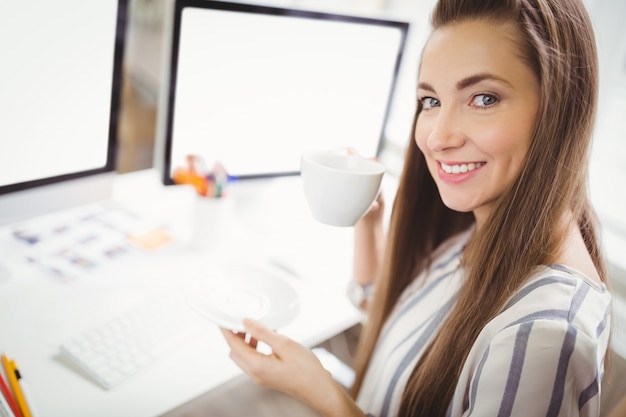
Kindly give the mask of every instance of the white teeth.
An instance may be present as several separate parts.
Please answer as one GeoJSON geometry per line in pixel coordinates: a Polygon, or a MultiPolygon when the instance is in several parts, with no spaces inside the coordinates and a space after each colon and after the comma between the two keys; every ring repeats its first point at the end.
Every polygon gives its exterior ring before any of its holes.
{"type": "Polygon", "coordinates": [[[441,166],[444,171],[449,174],[455,174],[464,173],[475,170],[475,169],[479,168],[485,164],[482,161],[477,163],[473,163],[456,165],[448,165],[441,162],[441,166]]]}

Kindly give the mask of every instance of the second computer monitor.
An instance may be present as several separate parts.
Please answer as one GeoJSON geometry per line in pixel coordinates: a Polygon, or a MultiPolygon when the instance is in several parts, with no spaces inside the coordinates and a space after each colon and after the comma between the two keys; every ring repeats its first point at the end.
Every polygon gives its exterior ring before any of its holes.
{"type": "Polygon", "coordinates": [[[311,149],[336,149],[350,147],[369,157],[378,153],[409,25],[403,22],[246,4],[196,0],[176,0],[172,24],[169,70],[164,88],[166,110],[161,113],[160,148],[157,163],[162,167],[164,184],[172,183],[172,171],[184,164],[189,154],[201,156],[208,164],[220,161],[232,176],[243,178],[298,174],[301,152],[311,149]]]}

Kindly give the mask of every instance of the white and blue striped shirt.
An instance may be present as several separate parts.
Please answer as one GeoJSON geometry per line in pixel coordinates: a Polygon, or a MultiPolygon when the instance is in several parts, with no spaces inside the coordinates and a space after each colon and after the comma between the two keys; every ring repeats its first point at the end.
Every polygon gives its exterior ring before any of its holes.
{"type": "MultiPolygon", "coordinates": [[[[533,277],[509,301],[501,312],[483,328],[470,351],[459,378],[448,412],[450,417],[467,416],[598,416],[600,406],[600,385],[609,335],[611,297],[606,287],[563,265],[550,265],[539,268],[533,277]]],[[[460,289],[463,271],[459,266],[462,252],[470,235],[469,230],[444,243],[437,251],[433,265],[424,278],[415,280],[405,291],[381,333],[357,400],[361,409],[373,416],[382,417],[396,416],[404,389],[413,368],[455,303],[460,289]]]]}

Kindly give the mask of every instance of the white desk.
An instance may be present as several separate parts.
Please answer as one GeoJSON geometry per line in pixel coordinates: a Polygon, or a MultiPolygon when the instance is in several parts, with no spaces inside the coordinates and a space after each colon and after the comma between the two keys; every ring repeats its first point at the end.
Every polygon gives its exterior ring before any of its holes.
{"type": "Polygon", "coordinates": [[[190,234],[194,193],[183,187],[161,187],[156,172],[149,170],[120,176],[116,180],[114,198],[155,218],[167,219],[177,237],[176,243],[139,261],[110,268],[104,277],[65,285],[29,267],[2,259],[12,270],[11,277],[0,284],[0,350],[16,360],[29,383],[40,417],[157,416],[241,374],[228,357],[226,345],[216,326],[196,315],[190,314],[194,332],[189,342],[144,371],[110,391],[105,390],[60,360],[58,347],[63,341],[143,299],[151,292],[178,291],[181,275],[229,255],[243,262],[272,259],[297,272],[289,279],[300,295],[301,310],[294,322],[279,331],[311,347],[358,322],[362,317],[344,295],[350,275],[352,258],[352,230],[348,228],[332,228],[313,222],[306,207],[298,177],[232,184],[227,202],[230,206],[219,223],[223,225],[219,247],[196,248],[190,234]]]}

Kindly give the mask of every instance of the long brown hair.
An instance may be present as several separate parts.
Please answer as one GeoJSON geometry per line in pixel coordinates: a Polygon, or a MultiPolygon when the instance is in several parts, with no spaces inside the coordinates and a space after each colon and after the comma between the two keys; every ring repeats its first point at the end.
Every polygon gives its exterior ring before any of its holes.
{"type": "MultiPolygon", "coordinates": [[[[587,197],[587,162],[597,103],[597,56],[591,22],[580,0],[439,0],[432,16],[433,31],[455,22],[478,18],[488,23],[515,24],[519,32],[518,46],[525,64],[535,73],[540,85],[540,102],[530,146],[522,167],[512,185],[499,199],[491,216],[472,238],[464,253],[466,278],[457,303],[411,374],[400,405],[400,416],[445,416],[467,356],[480,331],[501,309],[509,297],[527,281],[534,267],[552,262],[566,233],[557,226],[564,213],[572,211],[601,279],[606,282],[606,274],[595,229],[595,217],[587,197]]],[[[353,395],[358,394],[380,333],[404,289],[429,264],[433,250],[446,239],[470,226],[474,221],[472,214],[452,211],[443,204],[422,153],[411,139],[392,213],[386,254],[370,313],[355,359],[356,380],[353,386],[353,395]]],[[[417,123],[421,110],[419,102],[412,127],[417,123]]]]}

